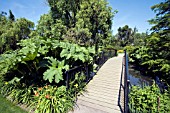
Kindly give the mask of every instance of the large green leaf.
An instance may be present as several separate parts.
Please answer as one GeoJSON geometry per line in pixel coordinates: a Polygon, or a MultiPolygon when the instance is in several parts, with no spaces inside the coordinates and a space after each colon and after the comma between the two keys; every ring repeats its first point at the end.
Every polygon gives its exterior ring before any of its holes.
{"type": "Polygon", "coordinates": [[[83,62],[85,62],[85,55],[83,53],[79,53],[81,54],[78,54],[78,58],[83,62]]]}
{"type": "Polygon", "coordinates": [[[11,84],[13,84],[18,82],[23,78],[21,77],[22,78],[15,77],[13,79],[8,82],[11,84]]]}
{"type": "Polygon", "coordinates": [[[45,57],[45,59],[48,59],[48,63],[49,62],[51,66],[48,67],[56,67],[58,64],[58,60],[57,62],[56,58],[50,57],[45,57]]]}
{"type": "Polygon", "coordinates": [[[59,84],[60,80],[63,80],[63,70],[68,70],[69,68],[69,66],[67,65],[65,65],[65,61],[63,60],[64,61],[59,61],[55,58],[51,57],[46,57],[46,59],[50,60],[48,62],[51,64],[47,66],[50,68],[46,70],[43,74],[43,79],[46,80],[48,80],[51,84],[54,80],[57,84],[58,82],[59,84]]]}
{"type": "Polygon", "coordinates": [[[85,47],[81,47],[82,52],[86,54],[88,54],[89,53],[87,49],[85,47]]]}
{"type": "Polygon", "coordinates": [[[70,51],[71,54],[74,54],[76,51],[76,47],[75,46],[71,46],[70,51]]]}
{"type": "Polygon", "coordinates": [[[44,55],[47,54],[48,50],[49,51],[50,46],[45,46],[47,45],[40,47],[38,51],[39,53],[44,55]]]}
{"type": "Polygon", "coordinates": [[[60,56],[61,58],[66,57],[69,53],[68,49],[63,49],[60,54],[60,56]]]}
{"type": "Polygon", "coordinates": [[[48,68],[46,72],[44,72],[43,76],[44,74],[43,79],[46,80],[48,80],[51,84],[53,81],[53,79],[55,79],[55,82],[58,83],[61,81],[59,80],[63,80],[62,73],[62,72],[61,68],[50,67],[49,70],[48,68]],[[54,78],[54,77],[55,77],[56,78],[54,78]]]}
{"type": "Polygon", "coordinates": [[[55,82],[58,83],[61,81],[59,80],[63,80],[63,76],[62,73],[63,75],[62,68],[57,68],[56,71],[58,73],[55,73],[55,82]]]}
{"type": "Polygon", "coordinates": [[[95,47],[93,46],[94,47],[89,47],[87,48],[89,52],[90,53],[95,54],[95,47]]]}

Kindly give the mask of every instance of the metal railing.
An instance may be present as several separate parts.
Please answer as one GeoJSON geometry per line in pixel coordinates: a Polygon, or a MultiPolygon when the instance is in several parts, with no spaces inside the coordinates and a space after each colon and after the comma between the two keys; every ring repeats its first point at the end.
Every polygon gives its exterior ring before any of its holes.
{"type": "Polygon", "coordinates": [[[84,73],[86,76],[86,83],[89,79],[88,67],[87,66],[89,65],[85,64],[84,65],[78,66],[69,70],[65,72],[66,80],[66,86],[68,90],[70,86],[69,82],[70,84],[70,80],[71,81],[75,79],[75,75],[80,72],[80,73],[84,73]]]}
{"type": "Polygon", "coordinates": [[[122,61],[122,66],[121,77],[120,84],[119,93],[118,104],[120,108],[122,113],[127,113],[129,112],[128,101],[129,103],[128,96],[129,92],[130,80],[128,78],[129,73],[128,66],[128,55],[126,51],[124,51],[124,55],[125,54],[122,61]]]}
{"type": "Polygon", "coordinates": [[[86,81],[84,82],[88,82],[87,83],[91,80],[94,75],[93,72],[90,72],[90,66],[93,66],[91,65],[96,64],[98,65],[97,70],[105,63],[105,61],[109,60],[108,59],[117,55],[117,50],[113,49],[111,50],[103,51],[98,55],[100,56],[95,56],[94,61],[91,63],[93,64],[89,64],[86,63],[79,66],[73,68],[65,72],[65,79],[67,90],[70,86],[69,85],[70,81],[74,80],[76,73],[82,73],[82,72],[84,73],[86,77],[86,81]]]}
{"type": "Polygon", "coordinates": [[[94,65],[94,63],[98,65],[98,67],[97,71],[108,59],[117,55],[117,50],[113,49],[108,49],[110,50],[107,50],[100,52],[98,56],[95,56],[93,63],[94,65]]]}

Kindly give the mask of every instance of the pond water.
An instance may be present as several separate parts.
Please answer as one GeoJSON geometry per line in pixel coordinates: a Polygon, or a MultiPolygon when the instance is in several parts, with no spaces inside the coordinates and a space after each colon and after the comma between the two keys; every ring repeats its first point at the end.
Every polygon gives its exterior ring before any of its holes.
{"type": "Polygon", "coordinates": [[[141,87],[145,86],[146,84],[147,86],[150,85],[148,86],[152,85],[152,83],[153,79],[147,76],[142,75],[140,71],[135,70],[133,65],[129,64],[129,74],[128,78],[130,79],[130,83],[133,85],[137,85],[141,87]]]}

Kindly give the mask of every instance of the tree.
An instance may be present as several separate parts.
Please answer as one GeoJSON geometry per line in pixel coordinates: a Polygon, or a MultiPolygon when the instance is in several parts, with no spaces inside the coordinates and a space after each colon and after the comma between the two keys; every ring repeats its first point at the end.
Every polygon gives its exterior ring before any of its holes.
{"type": "Polygon", "coordinates": [[[137,46],[144,45],[145,43],[145,38],[147,37],[147,33],[138,33],[138,30],[135,26],[133,29],[131,28],[127,25],[123,26],[125,27],[119,27],[118,29],[118,33],[116,34],[117,40],[117,45],[121,46],[122,47],[128,46],[131,45],[137,46]]]}
{"type": "Polygon", "coordinates": [[[164,79],[167,83],[170,83],[170,51],[169,53],[170,47],[170,7],[170,0],[165,0],[165,1],[155,5],[150,8],[156,13],[156,17],[150,20],[148,22],[154,26],[151,28],[152,33],[145,39],[145,45],[139,48],[135,49],[136,52],[138,52],[137,55],[135,55],[140,61],[140,65],[144,67],[144,69],[151,73],[149,74],[151,75],[160,77],[160,79],[164,79]]]}
{"type": "Polygon", "coordinates": [[[7,15],[7,13],[3,11],[1,11],[0,16],[0,20],[1,22],[1,18],[7,15]]]}
{"type": "MultiPolygon", "coordinates": [[[[100,42],[101,44],[103,39],[104,41],[106,38],[110,38],[109,35],[110,37],[112,23],[112,19],[114,15],[117,11],[111,12],[111,7],[109,7],[107,2],[105,1],[107,0],[93,0],[89,1],[87,0],[83,1],[81,5],[80,4],[80,9],[77,14],[76,17],[77,18],[76,27],[75,27],[78,33],[81,30],[86,30],[86,32],[89,32],[91,36],[88,39],[88,36],[86,37],[88,41],[88,42],[92,43],[91,42],[95,45],[96,45],[96,51],[100,42]]],[[[81,41],[81,36],[80,39],[81,41]]]]}
{"type": "Polygon", "coordinates": [[[13,11],[9,10],[9,20],[14,21],[15,21],[15,17],[12,12],[13,11]]]}
{"type": "Polygon", "coordinates": [[[47,1],[49,5],[51,10],[51,14],[55,24],[56,22],[56,20],[59,19],[63,20],[64,24],[65,25],[70,28],[75,26],[76,20],[76,16],[77,12],[80,8],[80,3],[81,5],[82,0],[47,0],[47,1]]]}
{"type": "Polygon", "coordinates": [[[55,23],[52,17],[51,13],[47,14],[45,14],[41,16],[39,22],[38,20],[37,30],[36,30],[39,34],[39,35],[44,37],[46,38],[50,38],[62,40],[62,37],[65,33],[66,35],[66,29],[67,31],[66,27],[61,19],[59,19],[55,20],[55,23]]]}
{"type": "Polygon", "coordinates": [[[19,40],[23,39],[27,39],[30,38],[29,34],[32,33],[30,32],[34,30],[34,23],[32,21],[28,20],[25,18],[20,18],[18,19],[17,19],[15,23],[14,28],[18,30],[19,31],[17,31],[19,36],[19,40]]]}
{"type": "MultiPolygon", "coordinates": [[[[60,37],[59,39],[64,40],[70,41],[81,45],[87,46],[96,45],[96,52],[97,50],[99,45],[102,45],[108,41],[104,41],[106,40],[104,39],[111,38],[111,33],[112,19],[114,15],[117,11],[112,12],[112,8],[108,6],[108,4],[106,0],[55,0],[47,0],[48,3],[51,9],[49,14],[48,15],[51,20],[52,18],[52,23],[48,24],[50,29],[48,33],[52,33],[51,34],[52,35],[46,37],[50,37],[53,35],[52,37],[60,37]],[[56,36],[52,32],[54,29],[55,33],[54,31],[55,34],[61,34],[56,36]]],[[[42,21],[46,22],[42,18],[42,21]]],[[[40,27],[42,25],[39,25],[39,29],[40,27]]],[[[43,34],[45,33],[41,31],[43,34]]],[[[47,28],[48,26],[44,27],[47,28]]]]}
{"type": "Polygon", "coordinates": [[[165,0],[165,2],[161,2],[160,4],[157,4],[151,7],[152,10],[156,13],[157,13],[155,18],[154,18],[150,20],[149,21],[150,24],[154,25],[151,29],[154,33],[156,32],[163,35],[164,34],[168,34],[170,31],[170,19],[169,21],[170,15],[170,7],[169,9],[170,5],[170,0],[165,0]]]}
{"type": "Polygon", "coordinates": [[[136,31],[136,28],[134,28],[134,32],[132,29],[133,28],[131,28],[127,25],[125,25],[125,26],[121,28],[120,26],[118,29],[118,39],[120,42],[120,46],[125,47],[125,46],[133,43],[133,36],[131,35],[134,35],[136,31]]]}
{"type": "Polygon", "coordinates": [[[134,34],[133,37],[134,40],[133,43],[134,46],[140,46],[145,45],[147,36],[147,33],[138,33],[138,32],[134,34]]]}
{"type": "Polygon", "coordinates": [[[155,5],[151,7],[152,10],[157,13],[155,18],[150,20],[149,19],[150,24],[153,24],[153,27],[151,28],[152,32],[151,36],[147,39],[148,43],[147,42],[147,47],[150,48],[150,53],[153,57],[152,58],[158,63],[154,65],[153,65],[156,71],[158,76],[165,78],[168,80],[170,80],[170,51],[169,53],[170,47],[170,12],[170,0],[165,0],[165,2],[161,2],[160,4],[155,5]]]}
{"type": "Polygon", "coordinates": [[[5,17],[1,18],[0,25],[1,26],[0,29],[0,54],[1,54],[8,50],[14,50],[18,48],[17,44],[20,40],[29,38],[29,34],[30,34],[34,27],[34,23],[24,18],[17,19],[16,21],[12,21],[6,17],[4,16],[5,17]]]}

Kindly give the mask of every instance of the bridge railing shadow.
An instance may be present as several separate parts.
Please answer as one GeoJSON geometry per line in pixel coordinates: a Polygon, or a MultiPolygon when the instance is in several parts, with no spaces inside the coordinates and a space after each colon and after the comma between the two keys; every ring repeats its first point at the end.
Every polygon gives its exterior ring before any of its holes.
{"type": "Polygon", "coordinates": [[[129,92],[129,88],[131,85],[130,86],[130,81],[128,77],[129,73],[128,66],[128,55],[126,51],[124,51],[124,56],[122,62],[122,69],[121,73],[120,86],[119,91],[118,102],[118,106],[119,106],[122,113],[127,113],[129,112],[128,101],[129,103],[128,96],[129,92]]]}

